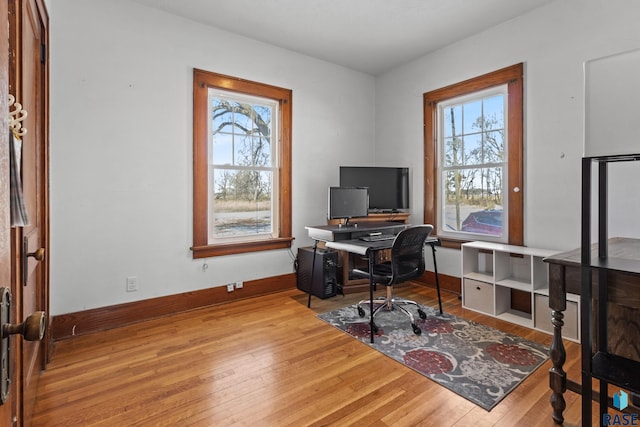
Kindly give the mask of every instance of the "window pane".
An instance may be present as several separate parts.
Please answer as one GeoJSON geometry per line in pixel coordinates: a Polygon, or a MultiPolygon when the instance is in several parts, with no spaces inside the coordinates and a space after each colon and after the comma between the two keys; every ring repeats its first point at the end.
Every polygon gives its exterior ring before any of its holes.
{"type": "Polygon", "coordinates": [[[504,129],[504,95],[499,95],[483,99],[483,104],[485,124],[486,130],[497,129],[504,129]]]}
{"type": "Polygon", "coordinates": [[[234,165],[252,166],[252,156],[251,137],[241,136],[236,136],[234,143],[234,165]]]}
{"type": "Polygon", "coordinates": [[[485,133],[484,154],[484,163],[499,163],[505,161],[504,133],[503,129],[499,131],[493,131],[485,133]]]}
{"type": "Polygon", "coordinates": [[[477,165],[483,163],[482,134],[472,134],[470,135],[464,136],[464,165],[477,165]]]}
{"type": "Polygon", "coordinates": [[[462,213],[465,209],[461,200],[462,187],[464,179],[463,174],[460,170],[455,170],[453,171],[445,171],[443,178],[443,186],[445,191],[443,203],[443,226],[444,230],[453,231],[460,231],[461,227],[461,217],[462,213]]]}
{"type": "Polygon", "coordinates": [[[253,110],[250,105],[237,102],[232,102],[231,105],[234,113],[233,118],[235,126],[234,128],[234,132],[239,135],[246,135],[251,133],[253,128],[252,122],[253,120],[253,110]]]}
{"type": "Polygon", "coordinates": [[[445,141],[444,166],[457,166],[462,164],[461,153],[462,142],[462,138],[458,137],[448,138],[445,141]]]}
{"type": "Polygon", "coordinates": [[[463,128],[462,132],[465,134],[482,131],[482,100],[478,100],[464,104],[463,115],[463,128]]]}
{"type": "Polygon", "coordinates": [[[271,209],[272,191],[272,173],[268,171],[226,170],[214,170],[212,186],[215,190],[211,204],[210,217],[211,230],[210,239],[214,238],[244,236],[273,233],[273,229],[271,209]]]}
{"type": "Polygon", "coordinates": [[[444,129],[444,137],[450,137],[462,134],[462,105],[455,105],[453,106],[449,106],[445,108],[444,129]]]}
{"type": "Polygon", "coordinates": [[[233,164],[232,150],[233,148],[232,140],[232,136],[228,134],[214,134],[212,146],[211,150],[212,156],[212,160],[213,164],[224,165],[229,165],[233,164]]]}
{"type": "Polygon", "coordinates": [[[271,153],[270,138],[260,137],[253,137],[253,165],[260,166],[271,166],[271,153]]]}
{"type": "Polygon", "coordinates": [[[443,179],[445,194],[442,214],[444,226],[444,231],[458,231],[498,237],[502,236],[504,225],[502,210],[503,201],[502,196],[502,167],[486,168],[451,170],[444,172],[443,179]]]}
{"type": "Polygon", "coordinates": [[[493,94],[485,96],[481,94],[457,104],[443,105],[438,111],[445,121],[443,125],[446,133],[455,133],[455,136],[443,137],[443,166],[441,188],[441,199],[443,203],[441,207],[442,226],[441,230],[446,233],[469,233],[492,238],[502,238],[505,227],[502,216],[502,168],[506,167],[504,131],[504,104],[505,94],[493,94]]]}
{"type": "Polygon", "coordinates": [[[222,96],[212,98],[213,132],[211,182],[211,201],[209,205],[210,239],[225,237],[240,237],[274,232],[272,221],[272,171],[252,169],[258,167],[271,167],[271,121],[274,105],[232,100],[222,96]],[[230,165],[243,167],[231,169],[221,167],[230,165]]]}
{"type": "Polygon", "coordinates": [[[271,106],[265,105],[255,105],[254,109],[256,116],[256,125],[259,133],[265,136],[271,136],[271,124],[272,110],[271,106]]]}
{"type": "Polygon", "coordinates": [[[215,133],[224,132],[229,133],[233,132],[233,115],[229,107],[229,103],[225,100],[217,98],[213,98],[212,101],[212,131],[215,135],[215,133]]]}

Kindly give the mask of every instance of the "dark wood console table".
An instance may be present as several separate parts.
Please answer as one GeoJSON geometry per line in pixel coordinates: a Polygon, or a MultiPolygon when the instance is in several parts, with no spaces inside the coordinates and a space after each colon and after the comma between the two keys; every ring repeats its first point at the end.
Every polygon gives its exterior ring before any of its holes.
{"type": "MultiPolygon", "coordinates": [[[[608,254],[611,259],[616,259],[619,265],[592,266],[592,277],[594,308],[597,304],[599,277],[601,270],[605,270],[608,293],[607,336],[608,352],[627,359],[640,362],[640,348],[637,344],[640,340],[640,332],[637,321],[640,311],[640,273],[624,268],[625,260],[631,265],[640,262],[640,239],[622,238],[610,238],[608,242],[608,254]]],[[[545,259],[549,264],[549,305],[552,311],[552,322],[554,330],[550,356],[553,364],[549,374],[554,421],[559,424],[564,423],[563,412],[566,406],[563,394],[567,389],[580,394],[583,390],[579,383],[568,380],[563,369],[566,354],[561,336],[567,293],[581,294],[581,248],[557,254],[545,259]]],[[[598,259],[598,245],[594,244],[591,250],[593,259],[598,259]]],[[[592,395],[593,400],[600,400],[599,395],[595,391],[592,395]]],[[[598,328],[594,326],[595,342],[597,342],[598,328]]],[[[631,406],[630,411],[639,410],[631,406]]],[[[589,325],[580,325],[583,329],[589,325]]]]}

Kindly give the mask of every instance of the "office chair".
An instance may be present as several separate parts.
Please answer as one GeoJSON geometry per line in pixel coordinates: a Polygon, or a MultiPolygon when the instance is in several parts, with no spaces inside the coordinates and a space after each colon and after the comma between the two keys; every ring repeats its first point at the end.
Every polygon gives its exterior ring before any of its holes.
{"type": "MultiPolygon", "coordinates": [[[[398,309],[409,317],[413,331],[416,335],[420,335],[422,331],[416,324],[412,313],[404,307],[408,305],[419,306],[415,301],[405,299],[393,298],[393,285],[420,277],[425,272],[425,265],[424,250],[425,242],[434,227],[426,224],[409,227],[398,233],[393,242],[391,250],[391,260],[373,266],[373,283],[386,285],[386,297],[379,298],[373,301],[375,308],[370,307],[372,318],[383,308],[398,309]]],[[[370,279],[369,271],[354,269],[352,273],[356,277],[370,279]]],[[[365,313],[362,304],[370,305],[370,300],[363,300],[358,303],[357,307],[360,317],[364,317],[365,313]]],[[[418,313],[421,319],[426,319],[426,313],[418,307],[418,313]]],[[[373,322],[373,331],[377,332],[377,328],[373,322]]]]}

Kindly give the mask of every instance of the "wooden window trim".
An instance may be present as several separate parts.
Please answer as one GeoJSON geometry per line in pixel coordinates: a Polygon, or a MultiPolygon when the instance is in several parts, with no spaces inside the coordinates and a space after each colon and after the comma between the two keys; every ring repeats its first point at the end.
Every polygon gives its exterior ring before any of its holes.
{"type": "Polygon", "coordinates": [[[291,148],[292,120],[292,94],[291,90],[206,71],[194,69],[193,86],[193,245],[191,249],[193,258],[200,258],[277,249],[291,248],[292,239],[292,204],[291,200],[292,162],[291,148]],[[279,159],[279,237],[269,239],[213,244],[208,244],[208,138],[207,107],[208,91],[211,87],[273,99],[279,101],[281,130],[278,153],[279,159]]]}
{"type": "MultiPolygon", "coordinates": [[[[423,94],[424,110],[424,223],[433,224],[435,232],[439,229],[437,224],[438,194],[438,151],[437,128],[437,106],[439,102],[497,86],[506,84],[508,88],[508,115],[507,119],[508,151],[508,183],[504,193],[508,200],[508,244],[522,246],[524,242],[523,202],[524,198],[523,179],[524,172],[523,149],[523,64],[519,63],[484,75],[423,94]],[[516,187],[520,191],[513,191],[516,187]]],[[[466,240],[447,237],[441,239],[444,247],[459,248],[466,240]]]]}

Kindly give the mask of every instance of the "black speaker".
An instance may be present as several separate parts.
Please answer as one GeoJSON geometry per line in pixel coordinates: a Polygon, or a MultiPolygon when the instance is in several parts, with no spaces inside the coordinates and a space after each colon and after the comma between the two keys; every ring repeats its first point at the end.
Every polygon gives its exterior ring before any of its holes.
{"type": "Polygon", "coordinates": [[[338,285],[337,281],[338,253],[336,250],[317,248],[315,256],[315,266],[312,267],[314,255],[313,247],[303,247],[298,249],[297,288],[322,299],[328,298],[336,295],[338,285]],[[313,278],[313,283],[310,282],[313,278]]]}

